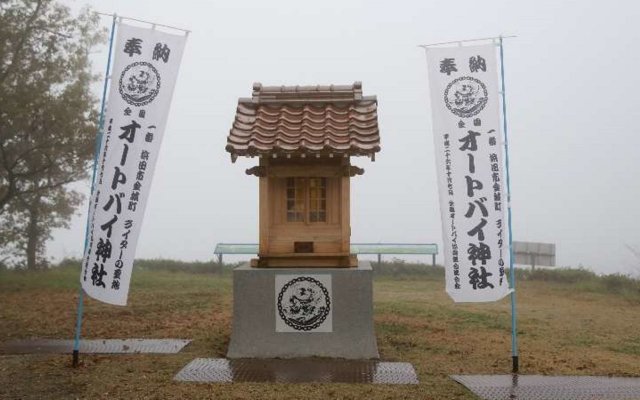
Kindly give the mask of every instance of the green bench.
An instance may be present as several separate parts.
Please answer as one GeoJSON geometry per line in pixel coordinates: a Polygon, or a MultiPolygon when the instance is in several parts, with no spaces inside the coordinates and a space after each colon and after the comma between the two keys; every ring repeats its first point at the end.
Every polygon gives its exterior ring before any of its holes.
{"type": "MultiPolygon", "coordinates": [[[[432,255],[432,265],[435,266],[435,260],[438,253],[438,248],[437,244],[427,243],[412,244],[394,243],[353,243],[350,248],[351,254],[377,254],[379,264],[382,260],[382,255],[432,255]]],[[[215,248],[214,253],[217,257],[218,264],[223,262],[223,255],[227,254],[246,255],[257,255],[258,251],[258,244],[248,243],[218,243],[215,248]]]]}

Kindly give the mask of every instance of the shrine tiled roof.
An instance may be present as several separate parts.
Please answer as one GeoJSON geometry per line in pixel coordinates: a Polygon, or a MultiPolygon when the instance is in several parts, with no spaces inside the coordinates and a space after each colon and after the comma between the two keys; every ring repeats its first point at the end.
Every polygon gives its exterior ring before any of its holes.
{"type": "Polygon", "coordinates": [[[377,117],[377,101],[375,96],[362,96],[362,84],[357,82],[351,85],[311,86],[263,86],[259,83],[254,84],[252,98],[239,98],[234,122],[227,140],[226,150],[231,154],[234,161],[239,156],[279,155],[284,156],[294,154],[345,154],[351,156],[372,156],[381,149],[377,117]]]}

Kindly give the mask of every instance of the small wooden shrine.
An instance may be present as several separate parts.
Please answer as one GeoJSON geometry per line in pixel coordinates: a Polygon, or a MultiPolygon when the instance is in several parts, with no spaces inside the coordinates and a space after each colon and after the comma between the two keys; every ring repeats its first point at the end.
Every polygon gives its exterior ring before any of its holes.
{"type": "Polygon", "coordinates": [[[259,83],[254,83],[252,97],[239,99],[234,123],[227,140],[226,148],[234,163],[238,156],[257,157],[260,164],[247,170],[247,174],[259,177],[259,258],[252,261],[252,266],[263,267],[356,267],[356,256],[350,254],[350,178],[364,173],[363,169],[351,165],[351,156],[367,156],[375,161],[375,153],[381,151],[377,115],[377,101],[375,96],[363,96],[361,82],[351,85],[309,86],[263,86],[259,83]]]}

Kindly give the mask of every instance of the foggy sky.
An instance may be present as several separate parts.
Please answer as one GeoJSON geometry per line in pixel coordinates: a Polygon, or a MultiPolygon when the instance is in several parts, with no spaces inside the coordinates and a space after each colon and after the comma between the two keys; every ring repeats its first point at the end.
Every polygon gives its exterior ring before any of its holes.
{"type": "MultiPolygon", "coordinates": [[[[640,87],[638,50],[640,7],[635,1],[334,1],[139,1],[98,0],[68,2],[76,9],[87,3],[100,11],[183,27],[192,31],[188,38],[138,246],[137,257],[209,260],[216,242],[258,242],[258,180],[243,171],[257,163],[256,159],[241,159],[233,165],[224,149],[239,97],[250,97],[253,81],[267,85],[344,84],[362,81],[364,95],[377,95],[382,148],[374,163],[365,158],[352,158],[352,164],[365,168],[365,174],[352,179],[352,242],[442,242],[425,54],[418,44],[515,34],[519,37],[505,40],[505,54],[514,240],[557,243],[557,264],[590,268],[603,273],[640,273],[640,263],[624,245],[640,247],[640,87]]],[[[82,256],[86,204],[70,230],[56,231],[47,251],[52,257],[82,256]]],[[[107,54],[105,45],[94,55],[94,71],[102,73],[107,54]]],[[[88,181],[76,186],[88,193],[88,181]]],[[[102,18],[106,28],[111,19],[102,18]]]]}

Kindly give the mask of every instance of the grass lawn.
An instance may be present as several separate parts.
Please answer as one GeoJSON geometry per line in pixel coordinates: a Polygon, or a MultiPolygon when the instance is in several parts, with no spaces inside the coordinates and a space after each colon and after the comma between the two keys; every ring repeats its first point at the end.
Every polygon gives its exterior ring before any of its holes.
{"type": "MultiPolygon", "coordinates": [[[[0,356],[0,399],[82,398],[97,399],[135,398],[182,399],[189,398],[246,399],[474,399],[472,394],[448,378],[448,374],[494,374],[510,372],[510,304],[508,300],[487,304],[455,304],[445,295],[442,274],[380,274],[374,282],[375,319],[378,344],[382,360],[412,362],[422,383],[413,386],[337,384],[202,384],[173,382],[172,377],[195,357],[224,357],[230,336],[232,300],[231,273],[196,273],[155,268],[148,263],[134,271],[128,307],[110,306],[88,299],[85,304],[84,338],[190,338],[194,341],[177,355],[81,355],[81,368],[75,370],[70,367],[70,355],[0,356]]],[[[640,376],[640,285],[624,281],[622,286],[616,278],[562,279],[538,280],[531,276],[518,282],[519,331],[521,372],[525,374],[550,374],[640,376]]],[[[79,269],[71,267],[63,267],[41,272],[0,271],[0,341],[19,338],[71,338],[74,331],[79,269]]]]}

